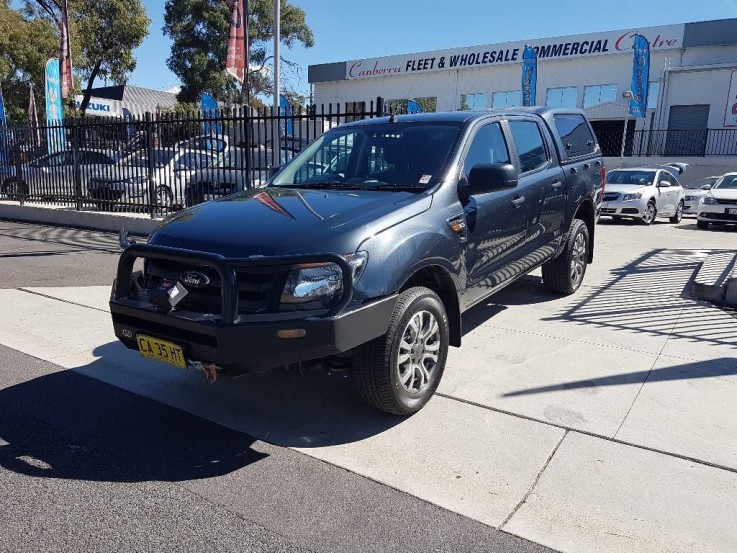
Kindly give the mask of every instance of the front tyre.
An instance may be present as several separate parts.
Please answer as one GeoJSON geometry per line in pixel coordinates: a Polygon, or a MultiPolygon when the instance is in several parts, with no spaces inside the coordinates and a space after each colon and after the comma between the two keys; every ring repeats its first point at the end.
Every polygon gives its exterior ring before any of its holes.
{"type": "Polygon", "coordinates": [[[574,219],[563,252],[558,256],[542,266],[543,285],[552,292],[565,295],[569,295],[575,292],[580,286],[583,280],[588,262],[589,242],[589,232],[585,222],[579,219],[574,219]]]}
{"type": "Polygon", "coordinates": [[[683,214],[683,211],[684,207],[683,202],[679,202],[677,209],[675,213],[672,217],[669,218],[669,221],[674,224],[677,224],[681,222],[683,214]]]}
{"type": "Polygon", "coordinates": [[[651,225],[655,219],[657,215],[657,209],[655,203],[651,200],[646,206],[643,214],[641,220],[642,224],[647,225],[651,225]]]}
{"type": "Polygon", "coordinates": [[[355,374],[360,395],[367,403],[380,410],[397,415],[410,415],[420,410],[436,391],[444,370],[449,348],[449,333],[448,318],[442,301],[432,290],[422,287],[413,287],[399,294],[386,334],[356,348],[354,359],[355,374]]]}

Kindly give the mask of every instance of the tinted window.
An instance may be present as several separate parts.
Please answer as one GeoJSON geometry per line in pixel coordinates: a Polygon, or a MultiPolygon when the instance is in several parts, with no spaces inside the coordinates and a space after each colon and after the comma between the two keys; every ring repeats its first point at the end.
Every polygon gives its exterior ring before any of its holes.
{"type": "Polygon", "coordinates": [[[506,163],[510,162],[508,150],[499,124],[492,124],[482,127],[476,134],[466,156],[463,168],[463,176],[467,179],[470,171],[476,164],[506,163]]]}
{"type": "Polygon", "coordinates": [[[667,171],[662,171],[660,175],[660,181],[665,181],[669,182],[671,186],[675,186],[679,184],[677,180],[672,174],[667,171]]]}
{"type": "Polygon", "coordinates": [[[91,152],[87,151],[81,153],[81,164],[110,164],[114,162],[106,155],[99,152],[91,152]]]}
{"type": "Polygon", "coordinates": [[[540,130],[536,122],[530,121],[510,121],[510,126],[517,149],[520,162],[520,172],[524,173],[538,169],[544,166],[548,161],[548,156],[540,130]]]}
{"type": "Polygon", "coordinates": [[[555,124],[568,157],[575,157],[592,153],[595,151],[596,141],[587,122],[582,115],[570,114],[564,115],[554,115],[555,124]]]}
{"type": "Polygon", "coordinates": [[[737,175],[726,175],[720,179],[718,183],[713,187],[716,189],[737,189],[737,175]]]}
{"type": "Polygon", "coordinates": [[[652,184],[655,176],[655,171],[615,170],[607,173],[606,180],[607,184],[620,184],[642,186],[652,184]]]}

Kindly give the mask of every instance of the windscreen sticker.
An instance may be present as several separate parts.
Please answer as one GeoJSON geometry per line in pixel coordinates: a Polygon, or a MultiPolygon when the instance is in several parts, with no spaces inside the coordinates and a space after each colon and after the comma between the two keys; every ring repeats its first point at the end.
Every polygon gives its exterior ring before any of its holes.
{"type": "Polygon", "coordinates": [[[425,184],[429,183],[432,177],[432,175],[425,175],[423,174],[420,179],[419,182],[419,184],[425,184]]]}

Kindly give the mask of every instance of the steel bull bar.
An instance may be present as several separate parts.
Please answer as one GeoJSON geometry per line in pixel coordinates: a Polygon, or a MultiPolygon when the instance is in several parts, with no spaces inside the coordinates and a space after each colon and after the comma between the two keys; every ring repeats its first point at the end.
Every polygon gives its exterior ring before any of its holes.
{"type": "Polygon", "coordinates": [[[121,241],[125,248],[118,263],[117,278],[110,305],[116,335],[129,349],[138,349],[136,339],[139,334],[147,335],[182,346],[187,365],[203,370],[211,378],[216,367],[236,376],[245,373],[258,372],[340,353],[352,349],[385,333],[397,299],[395,294],[348,307],[354,292],[352,269],[344,258],[334,253],[229,259],[213,253],[154,245],[129,243],[121,241]],[[334,263],[341,268],[343,289],[336,303],[326,312],[286,318],[277,316],[269,318],[268,314],[244,315],[239,313],[238,284],[238,270],[243,269],[280,266],[286,269],[300,264],[334,263]],[[179,263],[194,267],[208,268],[219,274],[221,285],[221,318],[193,318],[185,312],[163,312],[147,302],[140,301],[133,292],[133,266],[138,258],[179,263]],[[296,329],[300,332],[297,336],[290,334],[296,329]]]}

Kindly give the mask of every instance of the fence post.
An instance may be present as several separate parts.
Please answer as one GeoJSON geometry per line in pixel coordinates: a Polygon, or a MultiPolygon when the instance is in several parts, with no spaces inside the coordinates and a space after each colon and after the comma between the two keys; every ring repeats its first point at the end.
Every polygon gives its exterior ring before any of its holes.
{"type": "Polygon", "coordinates": [[[156,194],[154,186],[154,142],[152,134],[153,125],[150,111],[146,112],[144,121],[145,131],[145,146],[147,154],[148,168],[147,175],[147,179],[150,215],[152,219],[156,217],[156,194]]]}
{"type": "MultiPolygon", "coordinates": [[[[82,210],[82,195],[81,172],[81,163],[79,151],[79,125],[75,125],[75,119],[74,116],[71,120],[72,148],[73,162],[73,170],[75,189],[75,203],[77,212],[82,210]]],[[[63,125],[62,121],[57,122],[63,125]]]]}
{"type": "Polygon", "coordinates": [[[249,104],[246,104],[245,107],[241,107],[241,120],[243,127],[243,132],[245,139],[246,148],[245,155],[245,169],[246,177],[244,186],[244,190],[251,189],[251,158],[253,147],[251,136],[251,128],[250,115],[251,109],[249,104]]]}
{"type": "Polygon", "coordinates": [[[21,206],[24,206],[26,184],[23,179],[21,156],[21,152],[20,141],[17,122],[14,122],[14,130],[13,135],[15,164],[16,172],[16,179],[18,195],[18,200],[21,206]]]}
{"type": "Polygon", "coordinates": [[[377,117],[381,117],[385,115],[384,106],[384,101],[383,97],[379,96],[378,95],[376,102],[376,113],[377,117]]]}

